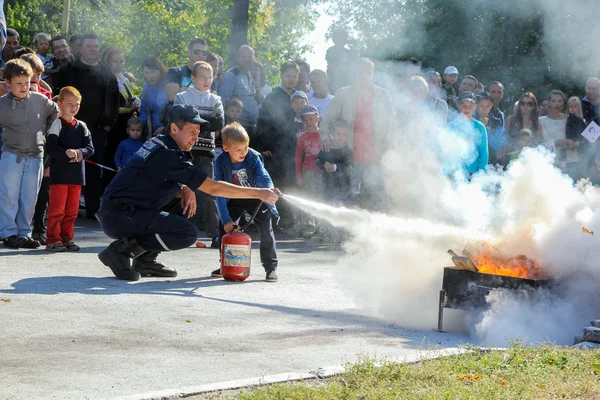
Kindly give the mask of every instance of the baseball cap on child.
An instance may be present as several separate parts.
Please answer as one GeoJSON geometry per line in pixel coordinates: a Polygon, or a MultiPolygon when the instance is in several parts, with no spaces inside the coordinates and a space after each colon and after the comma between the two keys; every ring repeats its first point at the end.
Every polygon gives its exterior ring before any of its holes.
{"type": "Polygon", "coordinates": [[[308,98],[307,94],[303,91],[296,91],[291,95],[290,102],[294,100],[296,98],[301,97],[299,98],[304,98],[308,104],[308,98]]]}
{"type": "Polygon", "coordinates": [[[458,71],[456,67],[454,66],[448,66],[444,71],[444,75],[458,74],[458,71]]]}
{"type": "Polygon", "coordinates": [[[307,105],[305,106],[304,106],[301,112],[300,117],[302,117],[308,115],[319,115],[318,109],[313,105],[307,105]]]}
{"type": "Polygon", "coordinates": [[[468,91],[464,91],[466,92],[461,93],[458,98],[458,103],[459,103],[465,100],[471,101],[474,103],[477,101],[475,96],[472,92],[468,91]]]}
{"type": "Polygon", "coordinates": [[[483,91],[476,94],[476,99],[477,101],[484,100],[492,100],[491,96],[487,91],[483,91]]]}

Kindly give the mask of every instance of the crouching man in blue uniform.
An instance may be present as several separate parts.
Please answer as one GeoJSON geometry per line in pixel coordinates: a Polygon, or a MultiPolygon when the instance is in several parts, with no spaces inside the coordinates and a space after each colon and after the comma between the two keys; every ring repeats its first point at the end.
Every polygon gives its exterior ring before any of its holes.
{"type": "Polygon", "coordinates": [[[259,199],[268,204],[274,204],[279,198],[277,189],[243,187],[213,180],[190,162],[184,151],[189,151],[197,141],[201,127],[209,125],[191,105],[175,105],[168,111],[168,133],[148,140],[111,182],[101,198],[101,204],[97,216],[106,235],[116,240],[98,254],[99,259],[110,268],[117,278],[132,281],[139,280],[141,275],[148,276],[173,277],[178,274],[175,270],[156,261],[159,252],[176,250],[188,247],[197,240],[197,228],[184,217],[164,211],[176,198],[180,198],[184,215],[189,218],[196,212],[195,188],[210,195],[231,198],[259,199]]]}

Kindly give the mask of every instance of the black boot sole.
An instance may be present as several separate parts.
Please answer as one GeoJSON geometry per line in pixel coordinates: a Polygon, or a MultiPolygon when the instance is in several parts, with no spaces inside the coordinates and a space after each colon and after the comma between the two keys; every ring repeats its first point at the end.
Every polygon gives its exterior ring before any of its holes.
{"type": "Polygon", "coordinates": [[[128,269],[122,272],[118,266],[121,260],[119,260],[111,254],[111,248],[107,248],[99,253],[98,257],[102,263],[106,266],[110,268],[113,273],[118,279],[130,281],[138,281],[140,278],[140,274],[136,271],[132,269],[128,269]]]}
{"type": "Polygon", "coordinates": [[[145,262],[137,258],[132,261],[132,268],[136,271],[143,276],[150,277],[177,277],[177,271],[173,269],[164,269],[162,265],[158,263],[154,262],[145,262]]]}
{"type": "Polygon", "coordinates": [[[177,271],[170,271],[160,270],[154,269],[140,268],[134,266],[134,270],[144,277],[176,277],[177,275],[177,271]]]}

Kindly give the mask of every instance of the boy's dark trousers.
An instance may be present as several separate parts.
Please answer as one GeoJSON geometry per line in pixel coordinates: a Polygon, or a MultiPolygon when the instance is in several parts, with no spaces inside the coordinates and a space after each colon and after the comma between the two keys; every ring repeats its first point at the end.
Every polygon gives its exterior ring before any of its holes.
{"type": "Polygon", "coordinates": [[[46,234],[46,227],[44,223],[44,217],[46,213],[48,207],[49,195],[49,177],[44,176],[42,180],[41,186],[39,191],[35,208],[35,212],[32,223],[33,227],[32,233],[36,234],[46,234]]]}
{"type": "MultiPolygon", "coordinates": [[[[218,232],[218,213],[215,201],[213,197],[198,190],[195,190],[197,206],[197,214],[190,220],[200,229],[203,219],[205,230],[209,236],[216,240],[218,232]]],[[[192,150],[192,163],[201,170],[207,174],[210,179],[214,178],[214,168],[213,157],[204,151],[196,151],[192,150]]]]}
{"type": "MultiPolygon", "coordinates": [[[[267,206],[263,203],[260,208],[254,219],[254,223],[258,229],[260,237],[260,253],[261,263],[267,272],[277,269],[278,264],[275,239],[271,221],[272,214],[267,206]]],[[[247,199],[233,199],[226,202],[230,216],[234,222],[245,212],[251,215],[255,212],[260,202],[259,200],[247,199]]],[[[221,238],[226,234],[222,223],[219,223],[219,248],[221,248],[221,238]]]]}
{"type": "MultiPolygon", "coordinates": [[[[84,194],[86,209],[86,218],[96,220],[95,215],[100,206],[100,198],[104,191],[104,186],[102,176],[105,173],[114,173],[110,171],[106,171],[95,165],[87,163],[85,166],[85,179],[84,194]]],[[[98,127],[91,132],[94,148],[94,152],[90,159],[93,162],[104,165],[105,161],[105,153],[108,134],[103,128],[98,127]]]]}

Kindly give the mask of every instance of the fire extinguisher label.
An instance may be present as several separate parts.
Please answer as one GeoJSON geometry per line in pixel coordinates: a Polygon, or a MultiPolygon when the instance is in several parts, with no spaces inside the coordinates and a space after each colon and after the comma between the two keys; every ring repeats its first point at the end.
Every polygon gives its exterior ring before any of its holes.
{"type": "Polygon", "coordinates": [[[225,244],[224,247],[224,255],[223,264],[224,266],[239,267],[250,267],[251,251],[251,247],[243,245],[225,244]]]}

